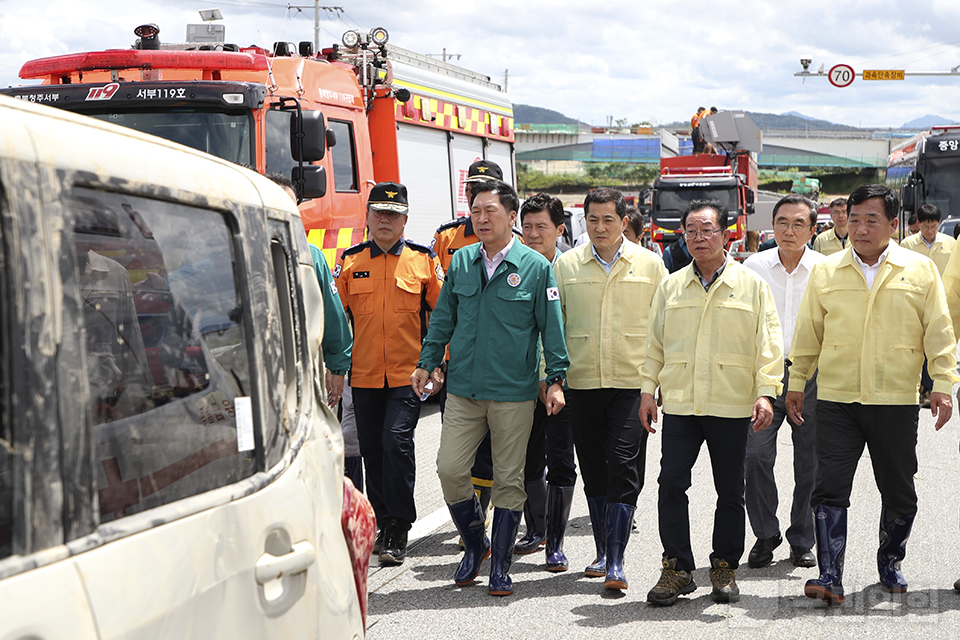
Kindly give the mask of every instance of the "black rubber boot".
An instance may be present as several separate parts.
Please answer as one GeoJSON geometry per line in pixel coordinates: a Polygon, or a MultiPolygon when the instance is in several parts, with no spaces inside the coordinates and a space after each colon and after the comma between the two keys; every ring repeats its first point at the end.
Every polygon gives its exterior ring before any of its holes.
{"type": "Polygon", "coordinates": [[[806,582],[804,593],[809,598],[820,599],[829,604],[843,604],[844,592],[842,584],[842,577],[847,531],[847,508],[837,507],[820,504],[814,508],[817,554],[820,576],[806,582]]]}
{"type": "Polygon", "coordinates": [[[906,593],[908,585],[901,571],[901,563],[905,556],[905,547],[910,535],[914,520],[916,514],[899,515],[882,505],[879,532],[879,545],[877,559],[880,582],[883,591],[891,593],[906,593]]]}
{"type": "Polygon", "coordinates": [[[509,570],[512,563],[513,549],[521,517],[523,511],[512,511],[495,507],[494,512],[492,534],[492,553],[490,577],[488,587],[489,594],[499,596],[511,595],[513,591],[512,581],[509,575],[509,570]]]}
{"type": "Polygon", "coordinates": [[[546,531],[545,549],[546,553],[546,567],[548,571],[557,572],[566,571],[568,567],[568,561],[563,551],[563,542],[574,492],[574,487],[568,487],[548,485],[545,523],[546,531]]]}
{"type": "Polygon", "coordinates": [[[583,571],[586,577],[606,577],[606,532],[605,528],[606,506],[606,496],[601,497],[587,498],[591,524],[597,552],[596,560],[583,571]]]}
{"type": "Polygon", "coordinates": [[[473,582],[479,572],[482,561],[490,555],[490,542],[485,533],[484,517],[478,500],[474,497],[473,499],[454,504],[448,506],[453,521],[464,543],[464,556],[455,573],[455,583],[459,586],[465,586],[473,582]]]}
{"type": "Polygon", "coordinates": [[[545,526],[546,496],[547,490],[545,478],[542,477],[536,480],[525,483],[525,490],[527,497],[524,507],[523,513],[526,530],[524,536],[515,544],[514,553],[520,555],[526,555],[534,552],[545,543],[545,526]]]}
{"type": "Polygon", "coordinates": [[[628,585],[623,566],[624,552],[630,535],[635,506],[621,503],[606,504],[606,557],[605,588],[626,590],[628,585]]]}

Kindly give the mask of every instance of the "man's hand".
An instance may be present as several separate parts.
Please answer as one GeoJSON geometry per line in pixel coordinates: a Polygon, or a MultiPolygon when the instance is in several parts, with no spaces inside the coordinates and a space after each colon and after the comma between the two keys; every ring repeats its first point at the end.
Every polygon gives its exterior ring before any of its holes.
{"type": "Polygon", "coordinates": [[[422,396],[425,391],[425,387],[430,377],[430,372],[425,369],[419,367],[418,366],[410,377],[411,384],[414,392],[418,398],[422,396]]]}
{"type": "Polygon", "coordinates": [[[801,391],[788,391],[786,396],[785,403],[788,417],[797,425],[802,425],[804,421],[802,415],[804,399],[804,393],[801,391]]]}
{"type": "Polygon", "coordinates": [[[639,411],[639,418],[643,427],[650,433],[656,433],[656,429],[653,428],[652,424],[657,422],[658,418],[658,401],[654,399],[654,395],[647,393],[642,393],[639,411]]]}
{"type": "Polygon", "coordinates": [[[933,391],[930,395],[930,403],[932,416],[938,418],[934,429],[940,430],[951,417],[953,408],[952,397],[948,394],[933,391]]]}
{"type": "Polygon", "coordinates": [[[332,374],[329,370],[325,370],[325,380],[328,393],[327,403],[330,408],[335,407],[342,397],[344,386],[344,375],[332,374]]]}
{"type": "Polygon", "coordinates": [[[430,377],[433,382],[433,388],[430,392],[431,396],[439,393],[444,382],[445,376],[443,369],[440,367],[435,368],[430,377]]]}
{"type": "Polygon", "coordinates": [[[762,396],[757,399],[753,407],[751,418],[751,426],[756,433],[768,427],[772,424],[773,416],[773,409],[772,404],[769,398],[762,396]]]}
{"type": "Polygon", "coordinates": [[[561,383],[555,383],[546,390],[546,401],[544,402],[548,416],[557,414],[562,410],[565,405],[565,400],[561,383]]]}

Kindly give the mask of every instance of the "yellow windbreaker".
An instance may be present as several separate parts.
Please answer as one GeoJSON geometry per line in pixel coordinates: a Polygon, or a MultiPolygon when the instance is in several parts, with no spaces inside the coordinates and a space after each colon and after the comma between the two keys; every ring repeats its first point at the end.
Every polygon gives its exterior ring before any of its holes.
{"type": "Polygon", "coordinates": [[[570,366],[567,371],[567,383],[571,389],[596,389],[601,388],[640,389],[648,316],[653,295],[660,282],[667,274],[662,259],[651,252],[624,239],[621,256],[612,267],[609,275],[593,255],[592,244],[588,242],[563,254],[554,267],[562,308],[570,366]]]}
{"type": "Polygon", "coordinates": [[[825,255],[831,255],[842,251],[850,245],[849,235],[845,240],[843,244],[837,236],[835,228],[831,228],[818,235],[814,240],[813,249],[825,255]]]}
{"type": "Polygon", "coordinates": [[[876,405],[905,405],[918,403],[918,386],[925,353],[935,391],[950,394],[954,383],[960,380],[956,373],[955,349],[957,345],[942,283],[935,264],[930,259],[891,243],[888,254],[878,272],[872,289],[868,291],[865,278],[850,249],[814,266],[803,298],[792,345],[789,391],[803,391],[805,383],[818,369],[818,399],[836,402],[876,405]]]}
{"type": "Polygon", "coordinates": [[[904,239],[900,244],[901,247],[914,251],[931,259],[936,264],[939,273],[943,278],[946,267],[956,243],[955,239],[943,233],[937,233],[933,245],[928,248],[922,237],[922,233],[917,233],[904,239]]]}
{"type": "Polygon", "coordinates": [[[653,394],[660,385],[664,412],[676,415],[705,415],[730,418],[750,417],[756,399],[761,396],[776,397],[781,393],[784,359],[781,328],[773,296],[766,282],[756,273],[729,259],[722,273],[706,292],[694,270],[693,263],[664,279],[656,292],[651,310],[641,391],[653,394]]]}

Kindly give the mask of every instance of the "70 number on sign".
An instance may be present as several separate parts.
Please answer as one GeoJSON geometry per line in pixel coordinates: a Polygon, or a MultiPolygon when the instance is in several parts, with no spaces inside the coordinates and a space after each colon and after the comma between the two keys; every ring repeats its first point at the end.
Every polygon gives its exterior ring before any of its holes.
{"type": "Polygon", "coordinates": [[[839,88],[847,87],[853,82],[856,75],[853,69],[849,65],[843,64],[837,64],[830,69],[829,74],[829,81],[835,86],[839,88]]]}

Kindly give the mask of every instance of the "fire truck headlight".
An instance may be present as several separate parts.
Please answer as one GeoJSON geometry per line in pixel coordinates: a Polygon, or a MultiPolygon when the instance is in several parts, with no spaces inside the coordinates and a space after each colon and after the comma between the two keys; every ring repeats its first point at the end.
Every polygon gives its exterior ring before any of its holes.
{"type": "Polygon", "coordinates": [[[223,101],[228,104],[237,105],[244,103],[244,94],[240,93],[223,93],[222,96],[223,101]]]}
{"type": "Polygon", "coordinates": [[[386,29],[382,27],[377,27],[369,33],[370,40],[377,46],[384,46],[388,41],[389,35],[386,29]]]}
{"type": "Polygon", "coordinates": [[[360,33],[354,30],[352,30],[344,33],[342,37],[342,42],[344,46],[351,49],[356,47],[358,45],[360,38],[360,33]]]}

